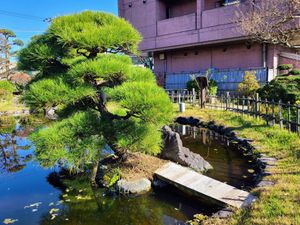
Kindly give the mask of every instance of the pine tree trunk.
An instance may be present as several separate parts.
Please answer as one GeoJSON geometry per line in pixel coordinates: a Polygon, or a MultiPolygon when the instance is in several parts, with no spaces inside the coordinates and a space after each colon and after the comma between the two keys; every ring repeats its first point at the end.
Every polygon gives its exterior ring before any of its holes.
{"type": "Polygon", "coordinates": [[[96,161],[98,162],[94,164],[91,175],[91,182],[92,186],[96,187],[97,186],[97,182],[96,180],[98,172],[99,165],[99,161],[96,161]]]}
{"type": "Polygon", "coordinates": [[[9,74],[10,68],[9,53],[9,49],[8,40],[5,39],[5,71],[6,79],[8,79],[10,72],[9,74]]]}

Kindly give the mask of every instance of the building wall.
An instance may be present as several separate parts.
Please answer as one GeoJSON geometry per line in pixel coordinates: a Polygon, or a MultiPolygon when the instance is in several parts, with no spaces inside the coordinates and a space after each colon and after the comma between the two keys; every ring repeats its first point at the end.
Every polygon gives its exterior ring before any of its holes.
{"type": "Polygon", "coordinates": [[[218,0],[205,0],[205,6],[204,10],[209,10],[215,8],[216,8],[216,3],[217,5],[218,0]]]}
{"type": "Polygon", "coordinates": [[[197,5],[197,4],[196,0],[178,0],[174,2],[170,8],[170,18],[177,17],[193,13],[196,13],[197,5]]]}
{"type": "Polygon", "coordinates": [[[237,25],[232,22],[233,13],[239,6],[239,4],[230,6],[216,8],[215,0],[179,0],[175,1],[159,0],[148,0],[144,3],[142,0],[119,0],[119,15],[133,24],[133,26],[139,30],[143,36],[143,40],[139,47],[141,51],[149,52],[165,49],[182,47],[192,45],[205,45],[214,42],[225,42],[244,38],[242,34],[237,31],[237,25]],[[170,3],[172,3],[170,19],[166,19],[166,6],[170,3]],[[189,15],[188,19],[185,15],[189,15]]]}
{"type": "MultiPolygon", "coordinates": [[[[248,68],[261,67],[263,66],[262,59],[262,49],[261,45],[257,44],[253,45],[248,49],[245,44],[242,43],[238,44],[234,44],[223,46],[218,46],[206,47],[190,49],[183,49],[171,51],[165,53],[166,60],[159,60],[159,54],[155,54],[154,61],[155,59],[155,73],[161,73],[165,72],[168,73],[195,72],[201,70],[205,70],[209,68],[225,69],[236,68],[248,68]]],[[[273,59],[271,56],[268,61],[273,59]]]]}

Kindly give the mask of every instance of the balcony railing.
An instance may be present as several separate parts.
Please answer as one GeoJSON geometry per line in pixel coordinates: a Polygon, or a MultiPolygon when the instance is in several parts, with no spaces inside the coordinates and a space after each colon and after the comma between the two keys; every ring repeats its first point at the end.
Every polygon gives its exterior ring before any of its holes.
{"type": "Polygon", "coordinates": [[[158,36],[175,33],[182,32],[190,30],[195,30],[196,28],[196,15],[194,12],[193,14],[183,15],[185,16],[176,17],[159,21],[157,23],[157,30],[158,36]]]}
{"type": "Polygon", "coordinates": [[[233,23],[235,15],[235,11],[239,8],[237,7],[241,7],[240,5],[232,4],[230,4],[225,7],[221,7],[203,11],[202,14],[202,26],[203,28],[216,26],[221,25],[223,25],[233,23]]]}

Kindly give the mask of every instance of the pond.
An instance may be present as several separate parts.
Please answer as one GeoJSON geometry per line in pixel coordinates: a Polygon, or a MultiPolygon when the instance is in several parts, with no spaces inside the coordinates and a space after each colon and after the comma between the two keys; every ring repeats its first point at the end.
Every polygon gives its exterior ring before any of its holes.
{"type": "MultiPolygon", "coordinates": [[[[23,126],[16,125],[14,132],[0,127],[0,224],[4,222],[8,223],[14,221],[14,224],[31,225],[53,224],[58,225],[92,225],[96,224],[107,225],[179,225],[192,218],[194,214],[201,213],[210,215],[218,210],[218,206],[211,206],[184,195],[174,188],[156,191],[138,197],[106,196],[102,189],[93,190],[84,176],[77,179],[67,178],[64,184],[58,182],[56,178],[63,175],[59,168],[47,169],[42,168],[34,156],[34,147],[27,137],[33,128],[29,126],[23,126]]],[[[187,134],[183,135],[185,144],[193,150],[202,153],[206,153],[207,158],[216,169],[206,175],[208,175],[238,186],[246,186],[251,183],[251,179],[241,178],[244,174],[250,175],[247,172],[251,165],[242,160],[223,145],[218,144],[218,141],[204,142],[202,138],[192,138],[187,134]],[[224,153],[225,149],[231,153],[224,153]],[[230,172],[231,167],[235,172],[230,172]],[[208,155],[208,148],[211,153],[208,155]]]]}
{"type": "Polygon", "coordinates": [[[250,155],[244,155],[237,144],[232,143],[225,137],[205,128],[199,128],[183,125],[174,125],[173,129],[177,131],[181,136],[184,146],[188,148],[192,151],[199,154],[213,166],[213,170],[206,171],[205,175],[233,186],[241,189],[248,190],[254,187],[258,179],[257,174],[259,173],[259,169],[253,161],[253,157],[250,155]]]}

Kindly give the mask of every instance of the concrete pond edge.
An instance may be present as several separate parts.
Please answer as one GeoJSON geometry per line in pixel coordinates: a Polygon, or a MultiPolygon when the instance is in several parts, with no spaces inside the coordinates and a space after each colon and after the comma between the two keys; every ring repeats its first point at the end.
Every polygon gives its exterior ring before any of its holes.
{"type": "MultiPolygon", "coordinates": [[[[200,121],[200,119],[192,117],[177,117],[175,120],[176,123],[183,125],[188,125],[194,127],[199,127],[206,128],[219,134],[224,136],[231,142],[243,147],[243,154],[249,155],[253,157],[254,163],[259,167],[259,172],[256,184],[255,183],[254,188],[263,188],[273,186],[275,185],[275,181],[270,180],[265,178],[273,174],[268,169],[277,165],[277,159],[272,157],[268,157],[267,155],[260,153],[254,153],[255,150],[260,150],[261,148],[260,146],[256,146],[252,144],[253,140],[239,137],[237,133],[235,132],[233,128],[228,127],[220,125],[218,125],[213,121],[200,121]]],[[[234,209],[229,207],[225,207],[212,215],[212,217],[223,218],[228,218],[234,213],[234,209]]]]}

